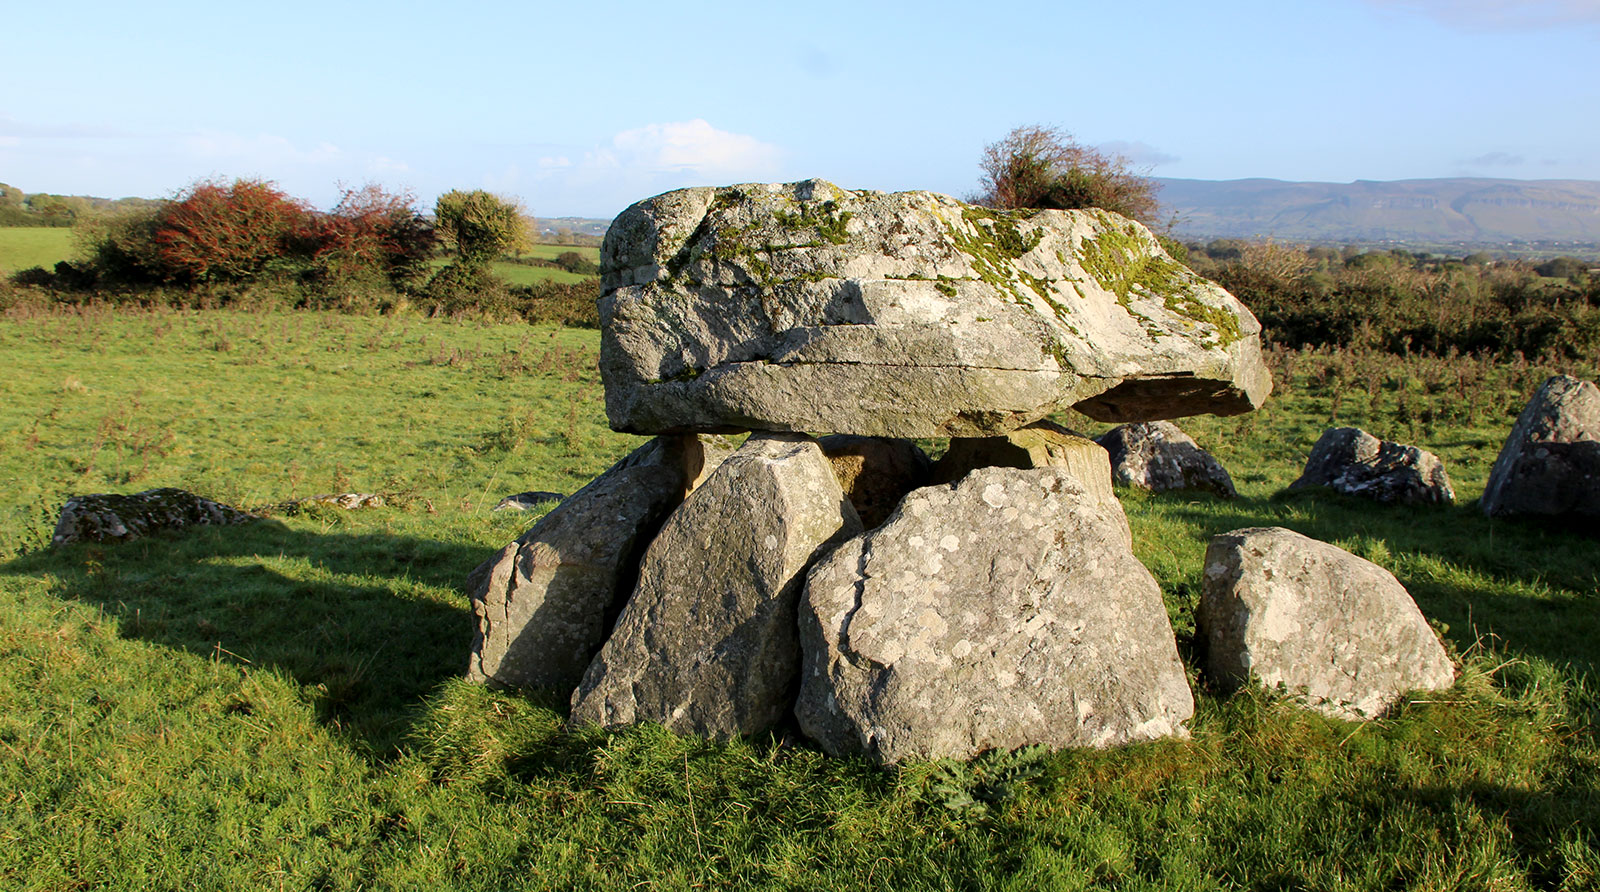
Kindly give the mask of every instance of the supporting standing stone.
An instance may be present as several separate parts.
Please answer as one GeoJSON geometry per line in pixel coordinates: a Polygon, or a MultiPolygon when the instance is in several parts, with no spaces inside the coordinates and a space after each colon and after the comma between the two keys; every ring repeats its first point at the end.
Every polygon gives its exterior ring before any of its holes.
{"type": "Polygon", "coordinates": [[[1377,717],[1409,690],[1439,690],[1451,685],[1455,673],[1450,659],[1407,591],[1387,570],[1336,547],[1281,528],[1249,528],[1215,536],[1207,552],[1200,605],[1196,617],[1198,631],[1208,644],[1207,669],[1218,680],[1237,687],[1253,677],[1269,689],[1281,685],[1312,708],[1333,717],[1359,720],[1377,717]]]}
{"type": "Polygon", "coordinates": [[[1442,461],[1434,454],[1414,446],[1384,441],[1358,428],[1333,428],[1327,430],[1314,446],[1301,477],[1289,485],[1290,489],[1323,486],[1347,495],[1366,498],[1383,503],[1424,504],[1448,503],[1454,501],[1454,492],[1442,461]]]}
{"type": "Polygon", "coordinates": [[[673,513],[650,546],[641,565],[638,585],[609,639],[589,667],[572,699],[571,720],[611,727],[646,721],[716,739],[761,733],[775,726],[789,709],[799,670],[796,607],[806,568],[837,541],[860,531],[860,523],[816,441],[801,434],[754,434],[673,513]]]}
{"type": "Polygon", "coordinates": [[[1173,423],[1166,421],[1153,421],[1118,426],[1094,440],[1109,452],[1113,477],[1121,484],[1155,492],[1186,489],[1208,491],[1224,499],[1236,498],[1237,493],[1230,475],[1219,461],[1173,423]]]}
{"type": "Polygon", "coordinates": [[[1484,513],[1493,516],[1526,515],[1600,517],[1600,386],[1564,375],[1547,379],[1521,413],[1492,468],[1481,503],[1484,513]]]}
{"type": "MultiPolygon", "coordinates": [[[[958,481],[974,470],[987,467],[1005,467],[1021,469],[1052,467],[1063,469],[1077,478],[1089,495],[1095,499],[1116,503],[1108,452],[1092,440],[1046,419],[997,437],[952,439],[946,453],[934,466],[933,483],[952,483],[958,481]]],[[[1122,516],[1119,502],[1116,515],[1122,516]]]]}
{"type": "Polygon", "coordinates": [[[729,451],[719,438],[677,436],[652,439],[560,504],[517,539],[474,571],[467,584],[477,628],[469,659],[468,678],[500,686],[572,690],[605,639],[610,623],[631,591],[639,556],[659,525],[709,467],[715,467],[729,451]]]}
{"type": "Polygon", "coordinates": [[[1156,581],[1130,552],[1120,507],[1092,497],[1077,477],[1061,468],[975,470],[953,486],[930,486],[912,492],[887,524],[841,545],[810,573],[800,614],[804,669],[796,713],[804,731],[831,754],[864,753],[884,764],[912,758],[968,757],[990,749],[1010,749],[1025,745],[1108,746],[1183,732],[1194,706],[1156,581]]]}
{"type": "Polygon", "coordinates": [[[889,516],[905,494],[928,483],[932,467],[931,461],[914,442],[907,440],[837,434],[820,438],[819,444],[829,459],[841,487],[856,510],[865,529],[875,528],[889,516]]]}

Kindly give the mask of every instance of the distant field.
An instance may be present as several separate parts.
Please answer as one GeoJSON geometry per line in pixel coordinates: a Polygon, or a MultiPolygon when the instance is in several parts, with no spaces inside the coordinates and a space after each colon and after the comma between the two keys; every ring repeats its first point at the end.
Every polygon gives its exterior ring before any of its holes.
{"type": "Polygon", "coordinates": [[[52,227],[0,227],[0,274],[7,274],[37,266],[49,269],[57,262],[69,258],[73,252],[72,229],[52,227]]]}
{"type": "Polygon", "coordinates": [[[539,244],[524,252],[529,256],[541,259],[552,260],[561,254],[575,251],[591,262],[599,263],[600,248],[591,246],[570,246],[546,244],[539,244]]]}

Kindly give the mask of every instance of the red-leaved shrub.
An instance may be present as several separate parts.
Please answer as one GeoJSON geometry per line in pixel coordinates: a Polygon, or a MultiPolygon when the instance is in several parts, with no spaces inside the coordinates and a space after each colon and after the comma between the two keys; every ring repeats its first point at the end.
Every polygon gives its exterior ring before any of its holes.
{"type": "Polygon", "coordinates": [[[272,262],[297,254],[295,240],[307,230],[312,210],[263,180],[239,179],[228,185],[213,181],[200,181],[158,212],[153,239],[163,278],[180,283],[241,282],[259,276],[272,262]]]}

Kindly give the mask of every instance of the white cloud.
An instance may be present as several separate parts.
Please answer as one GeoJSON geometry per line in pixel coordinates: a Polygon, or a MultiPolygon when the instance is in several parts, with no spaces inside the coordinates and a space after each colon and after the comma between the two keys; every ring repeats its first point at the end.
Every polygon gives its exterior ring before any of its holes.
{"type": "Polygon", "coordinates": [[[1100,144],[1096,147],[1106,154],[1123,156],[1136,166],[1155,166],[1177,162],[1180,158],[1143,142],[1133,141],[1113,141],[1100,144]]]}
{"type": "Polygon", "coordinates": [[[555,213],[613,214],[635,201],[673,189],[691,186],[770,181],[781,177],[783,153],[779,147],[750,135],[721,130],[702,118],[678,122],[653,123],[616,133],[607,143],[590,147],[548,146],[528,169],[503,171],[493,185],[505,191],[517,186],[535,208],[550,208],[555,213]]]}
{"type": "Polygon", "coordinates": [[[623,169],[644,173],[674,172],[702,178],[719,179],[766,176],[777,169],[780,153],[777,147],[750,136],[718,130],[702,118],[689,121],[653,124],[615,134],[610,145],[591,152],[585,159],[585,166],[623,169]]]}
{"type": "Polygon", "coordinates": [[[1471,30],[1538,29],[1577,25],[1600,25],[1600,0],[1365,0],[1369,5],[1420,14],[1450,26],[1471,30]]]}

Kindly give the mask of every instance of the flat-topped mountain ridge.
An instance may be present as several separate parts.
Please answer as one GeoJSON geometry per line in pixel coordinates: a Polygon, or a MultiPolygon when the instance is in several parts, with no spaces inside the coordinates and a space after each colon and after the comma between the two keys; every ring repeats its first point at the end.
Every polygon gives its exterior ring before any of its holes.
{"type": "Polygon", "coordinates": [[[1477,178],[1446,178],[1342,183],[1296,182],[1259,178],[1220,181],[1157,178],[1163,207],[1177,218],[1175,232],[1185,237],[1275,238],[1308,241],[1426,241],[1476,243],[1509,242],[1600,242],[1600,182],[1583,180],[1520,180],[1477,178]]]}

